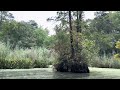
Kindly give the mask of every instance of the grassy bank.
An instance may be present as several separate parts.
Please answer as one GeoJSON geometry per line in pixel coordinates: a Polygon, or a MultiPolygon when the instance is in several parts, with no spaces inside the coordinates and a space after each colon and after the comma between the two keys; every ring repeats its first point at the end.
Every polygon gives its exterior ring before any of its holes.
{"type": "Polygon", "coordinates": [[[89,66],[93,67],[106,68],[115,68],[120,69],[120,60],[116,60],[113,56],[110,57],[105,56],[101,57],[93,57],[95,58],[90,61],[89,62],[89,66]]]}
{"type": "Polygon", "coordinates": [[[7,47],[5,44],[1,43],[0,44],[0,69],[18,69],[33,68],[45,68],[49,66],[54,59],[53,54],[48,49],[39,47],[39,48],[24,49],[22,48],[16,48],[13,50],[10,49],[8,44],[7,47]]]}

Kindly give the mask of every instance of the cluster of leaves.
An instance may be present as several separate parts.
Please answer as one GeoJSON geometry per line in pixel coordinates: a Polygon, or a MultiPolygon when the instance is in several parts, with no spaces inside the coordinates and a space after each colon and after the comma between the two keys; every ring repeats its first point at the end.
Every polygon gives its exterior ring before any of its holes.
{"type": "Polygon", "coordinates": [[[97,51],[99,56],[103,56],[105,54],[109,56],[113,55],[113,54],[118,52],[119,51],[115,48],[115,44],[117,40],[118,41],[120,37],[119,32],[120,30],[119,25],[120,21],[119,23],[120,19],[120,12],[118,11],[113,12],[111,11],[107,12],[109,11],[98,11],[100,12],[95,12],[95,17],[94,19],[90,19],[85,21],[85,25],[84,32],[83,32],[86,37],[87,40],[88,38],[88,41],[93,41],[95,43],[95,47],[97,51]]]}
{"type": "MultiPolygon", "coordinates": [[[[118,49],[120,49],[120,41],[117,41],[116,44],[115,48],[116,47],[118,49]]],[[[120,58],[120,54],[118,53],[119,54],[115,54],[114,57],[115,59],[119,60],[120,58]]]]}

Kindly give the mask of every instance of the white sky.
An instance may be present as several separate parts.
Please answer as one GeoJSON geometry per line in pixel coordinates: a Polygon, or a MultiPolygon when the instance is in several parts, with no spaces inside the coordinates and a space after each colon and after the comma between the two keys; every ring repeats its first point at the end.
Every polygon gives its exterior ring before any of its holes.
{"type": "MultiPolygon", "coordinates": [[[[54,30],[53,29],[55,25],[55,23],[53,22],[47,22],[46,19],[53,16],[56,16],[56,11],[10,11],[13,15],[14,16],[16,21],[23,21],[21,20],[25,21],[34,20],[38,23],[39,27],[40,25],[44,28],[48,28],[49,32],[50,35],[54,34],[54,30]]],[[[85,11],[85,19],[89,19],[87,18],[92,19],[94,18],[94,11],[85,11]]]]}

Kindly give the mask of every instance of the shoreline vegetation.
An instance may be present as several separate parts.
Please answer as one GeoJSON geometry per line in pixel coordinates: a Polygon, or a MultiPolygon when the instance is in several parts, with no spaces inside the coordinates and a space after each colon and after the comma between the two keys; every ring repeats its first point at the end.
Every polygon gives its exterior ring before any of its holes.
{"type": "Polygon", "coordinates": [[[8,46],[10,45],[6,46],[4,43],[0,43],[0,69],[18,69],[33,68],[47,68],[48,66],[49,65],[53,63],[51,62],[55,59],[54,58],[52,53],[49,52],[51,51],[45,48],[36,48],[26,49],[20,48],[22,49],[17,48],[13,50],[11,50],[8,46]]]}
{"type": "MultiPolygon", "coordinates": [[[[27,69],[32,68],[45,68],[54,67],[54,64],[57,63],[56,60],[57,54],[55,52],[51,52],[51,50],[49,50],[43,47],[39,48],[23,49],[17,48],[13,50],[12,51],[9,47],[9,45],[5,45],[4,43],[0,43],[0,69],[24,69],[29,68],[27,69]]],[[[96,58],[91,58],[93,59],[89,60],[88,65],[90,67],[107,68],[113,68],[120,69],[120,62],[119,60],[115,60],[115,58],[113,57],[108,57],[105,55],[102,57],[97,57],[96,55],[96,58]]]]}

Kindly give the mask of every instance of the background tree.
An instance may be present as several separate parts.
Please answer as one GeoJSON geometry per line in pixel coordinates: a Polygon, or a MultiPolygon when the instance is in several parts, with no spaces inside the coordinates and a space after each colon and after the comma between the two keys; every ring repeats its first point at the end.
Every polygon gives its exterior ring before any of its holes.
{"type": "Polygon", "coordinates": [[[22,21],[21,22],[15,21],[13,15],[7,11],[0,11],[0,23],[1,21],[0,28],[0,40],[5,43],[8,44],[9,42],[10,47],[13,49],[17,47],[22,48],[40,47],[44,47],[43,46],[47,47],[49,46],[45,46],[48,44],[44,45],[46,44],[44,43],[50,43],[50,41],[46,40],[48,36],[49,32],[48,34],[48,30],[41,27],[38,27],[38,24],[33,20],[29,20],[28,22],[22,21]]]}

